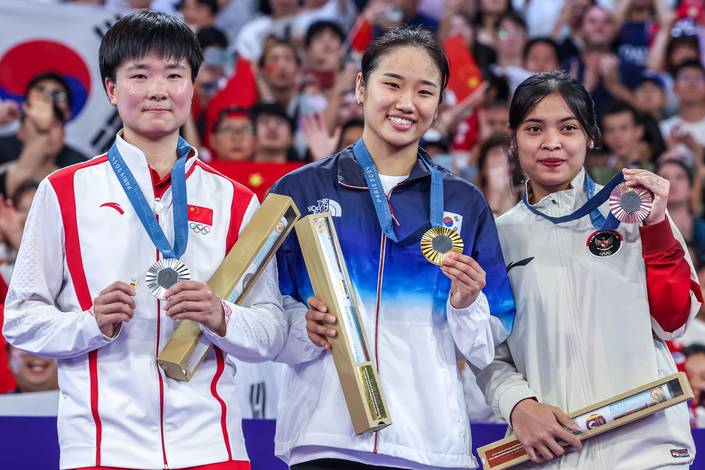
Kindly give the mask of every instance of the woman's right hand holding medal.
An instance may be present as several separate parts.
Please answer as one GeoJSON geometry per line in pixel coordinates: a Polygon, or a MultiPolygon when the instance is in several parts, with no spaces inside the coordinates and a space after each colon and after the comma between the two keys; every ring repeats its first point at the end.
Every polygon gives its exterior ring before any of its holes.
{"type": "Polygon", "coordinates": [[[119,331],[122,323],[127,322],[133,317],[135,308],[135,300],[134,302],[135,291],[131,286],[123,282],[118,281],[103,289],[94,300],[92,310],[101,333],[105,336],[111,338],[115,337],[119,331]]]}
{"type": "Polygon", "coordinates": [[[336,329],[330,327],[336,323],[336,317],[328,312],[326,305],[317,297],[312,296],[308,299],[309,309],[306,313],[306,328],[309,339],[315,344],[320,347],[327,349],[332,348],[327,338],[334,338],[338,335],[336,329]]]}

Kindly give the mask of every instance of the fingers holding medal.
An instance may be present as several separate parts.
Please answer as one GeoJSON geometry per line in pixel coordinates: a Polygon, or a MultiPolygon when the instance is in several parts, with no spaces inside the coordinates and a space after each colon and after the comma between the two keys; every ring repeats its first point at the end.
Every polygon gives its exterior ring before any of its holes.
{"type": "Polygon", "coordinates": [[[668,180],[657,175],[649,171],[641,169],[625,169],[623,170],[626,187],[639,191],[639,187],[648,190],[651,194],[653,199],[651,206],[649,215],[643,221],[648,225],[659,223],[665,219],[666,209],[670,184],[668,180]]]}
{"type": "Polygon", "coordinates": [[[167,300],[165,314],[174,320],[191,320],[202,324],[220,336],[224,336],[227,328],[225,313],[222,301],[213,293],[208,285],[199,281],[185,280],[176,283],[167,290],[164,295],[167,300]]]}
{"type": "Polygon", "coordinates": [[[442,262],[441,267],[442,272],[451,280],[450,301],[452,307],[458,309],[467,308],[475,301],[486,284],[485,272],[479,264],[471,257],[461,253],[451,252],[445,255],[442,262]]]}
{"type": "Polygon", "coordinates": [[[135,306],[135,291],[133,287],[123,282],[116,282],[103,289],[93,301],[92,311],[100,330],[102,334],[108,337],[115,337],[119,331],[122,323],[130,321],[134,314],[135,306]]]}

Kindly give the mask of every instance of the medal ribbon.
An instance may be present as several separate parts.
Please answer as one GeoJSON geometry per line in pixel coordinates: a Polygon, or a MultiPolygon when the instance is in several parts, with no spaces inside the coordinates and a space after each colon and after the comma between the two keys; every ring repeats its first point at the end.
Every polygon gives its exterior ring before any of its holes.
{"type": "Polygon", "coordinates": [[[545,214],[531,205],[528,200],[528,194],[524,194],[523,202],[528,209],[535,214],[538,215],[555,224],[559,224],[577,220],[589,214],[593,226],[598,230],[614,230],[620,225],[620,221],[610,212],[606,219],[599,211],[599,207],[608,200],[613,189],[618,185],[624,181],[624,174],[620,171],[595,195],[595,184],[587,172],[585,174],[585,184],[588,201],[574,212],[565,216],[557,217],[553,217],[545,214]]]}
{"type": "MultiPolygon", "coordinates": [[[[381,229],[387,237],[395,242],[399,242],[393,227],[393,219],[389,207],[388,201],[381,182],[378,171],[371,156],[361,137],[353,147],[353,151],[355,158],[362,168],[363,172],[381,229]]],[[[443,183],[441,173],[425,158],[423,154],[419,152],[419,158],[430,172],[431,176],[430,201],[430,223],[432,227],[442,226],[443,210],[443,183]]],[[[417,236],[414,232],[411,236],[417,236]]]]}
{"type": "Polygon", "coordinates": [[[177,147],[178,157],[171,171],[171,183],[173,196],[174,246],[171,246],[156,217],[131,172],[124,161],[115,142],[108,152],[108,159],[114,172],[118,179],[148,235],[156,247],[162,254],[164,258],[172,258],[179,259],[185,252],[188,240],[188,233],[186,185],[185,168],[186,158],[192,147],[180,136],[177,147]]]}

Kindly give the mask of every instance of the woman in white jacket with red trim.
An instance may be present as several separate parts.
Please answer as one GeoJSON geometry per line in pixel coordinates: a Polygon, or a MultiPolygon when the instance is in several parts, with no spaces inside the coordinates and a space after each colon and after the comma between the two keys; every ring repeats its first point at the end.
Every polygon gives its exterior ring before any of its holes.
{"type": "Polygon", "coordinates": [[[664,340],[681,335],[702,304],[702,293],[682,238],[666,214],[669,182],[645,170],[623,170],[628,187],[643,186],[653,194],[653,206],[643,225],[622,223],[615,227],[602,226],[610,210],[607,203],[579,219],[558,224],[548,219],[573,214],[598,190],[583,168],[588,150],[600,144],[592,100],[582,85],[564,73],[534,75],[517,88],[510,107],[511,146],[527,178],[525,199],[497,220],[498,231],[517,305],[515,326],[508,340],[497,348],[495,361],[476,375],[491,407],[505,418],[533,461],[542,464],[542,468],[634,470],[687,467],[696,453],[690,432],[687,406],[683,404],[664,410],[644,419],[582,442],[568,431],[575,426],[566,414],[677,371],[664,340]],[[581,450],[560,447],[561,440],[581,450]]]}

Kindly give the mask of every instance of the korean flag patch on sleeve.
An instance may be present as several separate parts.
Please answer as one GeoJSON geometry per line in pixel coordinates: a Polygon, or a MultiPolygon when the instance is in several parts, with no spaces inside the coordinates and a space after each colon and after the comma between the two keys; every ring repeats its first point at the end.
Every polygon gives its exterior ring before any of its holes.
{"type": "Polygon", "coordinates": [[[463,217],[462,215],[451,212],[445,211],[443,215],[443,226],[451,229],[455,231],[460,234],[461,232],[463,217]]]}

